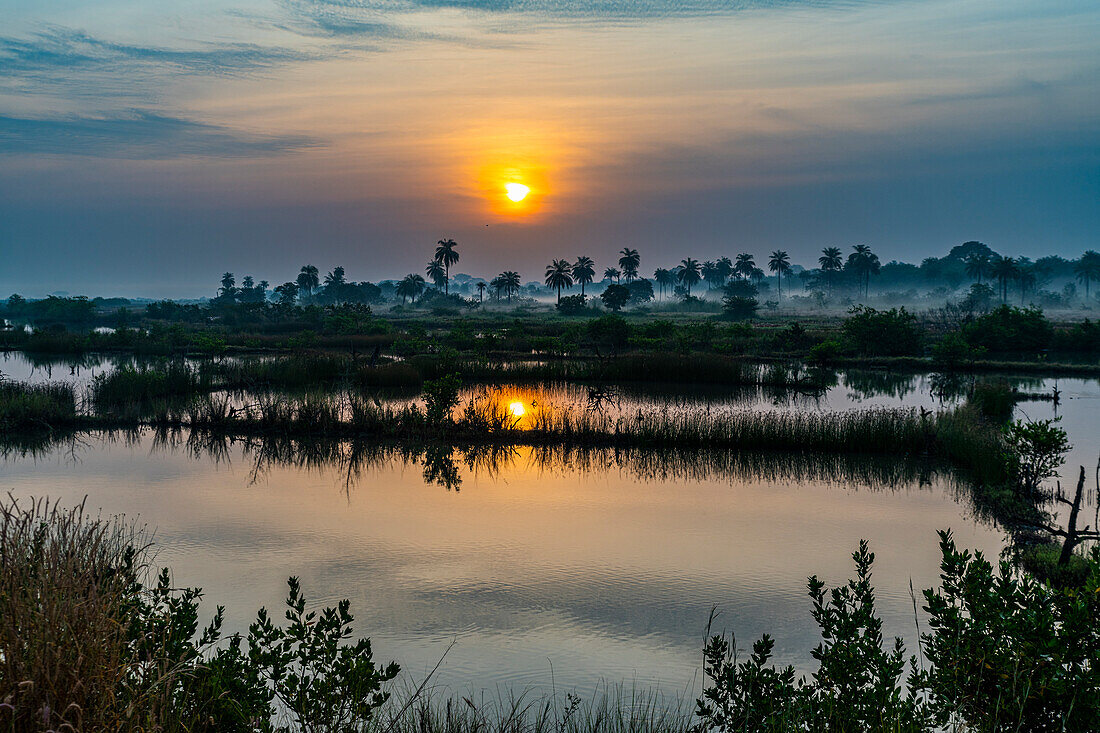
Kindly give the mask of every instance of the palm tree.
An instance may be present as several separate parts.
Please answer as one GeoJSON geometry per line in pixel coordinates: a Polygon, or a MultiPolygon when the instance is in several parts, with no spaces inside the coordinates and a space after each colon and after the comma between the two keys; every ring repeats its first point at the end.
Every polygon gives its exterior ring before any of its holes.
{"type": "Polygon", "coordinates": [[[613,267],[609,267],[605,269],[603,274],[604,278],[609,281],[612,280],[619,281],[621,274],[620,270],[613,267]]]}
{"type": "Polygon", "coordinates": [[[776,274],[777,280],[777,296],[780,300],[782,296],[781,289],[781,284],[782,276],[789,273],[791,268],[788,254],[784,251],[780,250],[776,250],[771,253],[768,265],[770,271],[776,274]]]}
{"type": "Polygon", "coordinates": [[[865,298],[869,291],[869,285],[870,275],[878,272],[880,268],[880,263],[878,258],[866,244],[853,245],[853,251],[848,258],[848,264],[857,275],[857,280],[865,298]]]}
{"type": "Polygon", "coordinates": [[[438,260],[432,260],[427,265],[425,269],[426,274],[438,288],[444,287],[447,281],[445,266],[438,260]]]}
{"type": "Polygon", "coordinates": [[[751,277],[752,273],[756,268],[753,255],[746,253],[741,253],[736,256],[736,262],[734,266],[734,271],[741,277],[746,279],[751,277]]]}
{"type": "Polygon", "coordinates": [[[519,274],[514,271],[504,271],[494,279],[492,284],[499,292],[504,291],[509,303],[514,292],[518,292],[521,284],[521,279],[519,274]]]}
{"type": "Polygon", "coordinates": [[[674,273],[670,270],[665,268],[657,268],[654,272],[654,280],[658,283],[662,299],[666,288],[670,288],[674,285],[676,277],[674,273]]]}
{"type": "Polygon", "coordinates": [[[396,294],[401,295],[403,304],[410,298],[414,300],[424,291],[426,283],[423,277],[416,273],[408,275],[399,282],[395,289],[396,294]]]}
{"type": "Polygon", "coordinates": [[[485,290],[487,286],[484,281],[478,281],[475,286],[478,291],[479,295],[479,303],[483,303],[483,295],[485,290]]]}
{"type": "Polygon", "coordinates": [[[561,294],[562,287],[571,288],[574,282],[572,274],[572,267],[568,261],[564,259],[554,259],[551,264],[547,266],[545,273],[545,284],[549,287],[557,289],[557,303],[560,304],[561,294]]]}
{"type": "Polygon", "coordinates": [[[735,267],[732,261],[727,257],[720,257],[715,263],[716,275],[719,279],[720,285],[725,285],[735,272],[735,267]]]}
{"type": "Polygon", "coordinates": [[[457,244],[454,239],[442,239],[437,242],[437,246],[435,251],[434,260],[443,265],[444,271],[444,282],[445,292],[449,295],[449,267],[459,262],[459,254],[456,250],[457,244]]]}
{"type": "Polygon", "coordinates": [[[966,275],[976,279],[977,283],[981,285],[983,277],[989,274],[991,263],[988,256],[980,253],[973,253],[964,259],[966,275]]]}
{"type": "Polygon", "coordinates": [[[319,271],[317,267],[312,265],[307,265],[302,267],[297,277],[296,282],[299,287],[299,294],[305,300],[311,301],[314,292],[320,284],[319,271]]]}
{"type": "Polygon", "coordinates": [[[834,283],[835,273],[839,272],[843,266],[842,251],[836,247],[829,247],[822,250],[822,255],[819,259],[819,263],[821,270],[825,272],[829,286],[829,291],[832,292],[834,283]]]}
{"type": "Polygon", "coordinates": [[[678,267],[676,276],[677,280],[686,289],[688,297],[690,297],[692,287],[700,282],[702,278],[701,267],[699,262],[693,258],[688,257],[682,260],[678,267]]]}
{"type": "Polygon", "coordinates": [[[630,282],[637,277],[640,261],[640,255],[636,249],[624,248],[620,252],[621,256],[618,261],[618,263],[627,282],[630,282]]]}
{"type": "Polygon", "coordinates": [[[1082,282],[1085,288],[1085,298],[1088,302],[1090,295],[1090,285],[1091,281],[1096,280],[1100,281],[1100,253],[1093,250],[1087,250],[1074,265],[1074,269],[1077,279],[1082,282]]]}
{"type": "Polygon", "coordinates": [[[716,263],[713,261],[705,261],[701,266],[701,273],[703,281],[707,283],[710,289],[718,288],[716,263]]]}
{"type": "Polygon", "coordinates": [[[584,256],[579,256],[576,262],[572,267],[571,273],[575,282],[580,284],[583,296],[585,292],[585,286],[593,281],[595,274],[595,267],[594,262],[590,257],[584,256]]]}
{"type": "Polygon", "coordinates": [[[229,272],[225,272],[221,279],[221,294],[223,297],[230,298],[233,296],[235,289],[235,277],[233,273],[229,272]]]}
{"type": "Polygon", "coordinates": [[[1024,306],[1027,291],[1034,288],[1038,280],[1034,265],[1028,266],[1019,266],[1016,278],[1018,286],[1020,290],[1021,306],[1024,306]]]}
{"type": "Polygon", "coordinates": [[[1016,277],[1018,270],[1016,263],[1013,258],[1001,256],[994,261],[991,268],[992,275],[998,279],[1003,304],[1007,299],[1008,282],[1016,277]]]}

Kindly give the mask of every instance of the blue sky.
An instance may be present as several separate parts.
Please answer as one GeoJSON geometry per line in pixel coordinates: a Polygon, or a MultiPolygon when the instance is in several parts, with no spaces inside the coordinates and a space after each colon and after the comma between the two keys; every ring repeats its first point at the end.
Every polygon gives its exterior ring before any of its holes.
{"type": "Polygon", "coordinates": [[[641,249],[645,271],[680,260],[784,248],[798,261],[812,261],[821,247],[867,243],[884,259],[917,260],[973,238],[1009,254],[1074,256],[1100,242],[1100,4],[1082,1],[721,2],[490,0],[315,0],[81,3],[0,1],[0,288],[0,292],[194,296],[208,292],[225,269],[281,283],[308,261],[325,270],[342,264],[353,279],[378,279],[421,270],[434,241],[446,235],[460,241],[461,270],[485,275],[513,268],[534,280],[548,259],[586,254],[605,262],[623,245],[641,249]],[[531,184],[533,194],[520,206],[503,200],[503,183],[513,180],[531,184]]]}

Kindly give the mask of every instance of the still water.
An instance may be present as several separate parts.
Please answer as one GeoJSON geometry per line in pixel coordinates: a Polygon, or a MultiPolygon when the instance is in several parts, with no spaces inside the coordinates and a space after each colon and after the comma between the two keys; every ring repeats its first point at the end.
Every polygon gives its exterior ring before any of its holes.
{"type": "MultiPolygon", "coordinates": [[[[914,653],[918,622],[910,593],[935,584],[938,566],[937,529],[951,529],[960,544],[995,556],[1003,546],[1003,533],[975,517],[951,477],[926,467],[862,461],[805,461],[796,457],[555,453],[523,448],[487,456],[466,453],[368,450],[364,457],[348,446],[321,457],[287,454],[240,442],[206,445],[144,433],[126,438],[96,435],[37,454],[0,456],[0,488],[21,497],[44,496],[138,518],[156,531],[159,563],[173,568],[175,584],[205,588],[207,615],[224,603],[229,631],[244,630],[260,606],[280,609],[287,575],[299,575],[310,602],[325,605],[350,597],[358,631],[372,637],[377,658],[396,659],[414,679],[422,677],[452,643],[436,680],[454,692],[528,688],[589,691],[601,680],[694,695],[704,628],[713,608],[719,613],[715,628],[733,631],[744,648],[766,631],[776,638],[777,661],[812,671],[809,651],[818,641],[804,584],[811,573],[834,585],[851,576],[851,551],[866,537],[877,557],[874,574],[885,634],[903,636],[914,653]]],[[[778,400],[763,393],[735,398],[757,409],[845,409],[870,405],[939,405],[925,376],[879,391],[841,375],[836,387],[813,401],[778,400]]],[[[1060,380],[1063,423],[1075,445],[1064,475],[1096,463],[1100,391],[1092,380],[1060,380]]],[[[630,394],[631,404],[650,402],[668,409],[718,409],[734,397],[686,392],[668,399],[630,394]]],[[[563,388],[522,394],[523,401],[580,399],[581,392],[563,388]]],[[[1047,417],[1056,409],[1049,402],[1023,403],[1030,417],[1047,417]]],[[[0,369],[11,377],[43,368],[7,360],[0,369]]],[[[80,370],[54,367],[53,378],[80,378],[80,370]]],[[[1039,382],[1026,387],[1041,392],[1053,383],[1039,382]]]]}

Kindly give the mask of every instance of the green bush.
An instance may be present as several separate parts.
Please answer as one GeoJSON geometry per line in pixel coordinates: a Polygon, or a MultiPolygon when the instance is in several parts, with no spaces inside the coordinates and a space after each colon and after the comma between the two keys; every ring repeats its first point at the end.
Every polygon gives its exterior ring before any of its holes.
{"type": "Polygon", "coordinates": [[[1019,308],[1003,305],[985,314],[980,316],[963,328],[963,333],[968,343],[975,347],[980,347],[991,353],[1022,353],[1034,355],[1047,349],[1051,344],[1053,330],[1049,321],[1038,308],[1019,308]]]}
{"type": "Polygon", "coordinates": [[[852,308],[841,329],[857,350],[864,354],[890,356],[917,355],[921,353],[923,345],[923,333],[917,323],[916,317],[903,307],[880,311],[870,307],[860,305],[852,308]]]}

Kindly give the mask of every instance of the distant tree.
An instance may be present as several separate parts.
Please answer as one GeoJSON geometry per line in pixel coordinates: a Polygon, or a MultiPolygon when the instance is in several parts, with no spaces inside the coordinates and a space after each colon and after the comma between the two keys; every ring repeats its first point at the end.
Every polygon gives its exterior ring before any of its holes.
{"type": "Polygon", "coordinates": [[[734,274],[735,270],[734,264],[729,257],[720,257],[715,263],[715,273],[721,285],[725,285],[734,274]]]}
{"type": "Polygon", "coordinates": [[[1016,281],[1020,291],[1021,305],[1024,305],[1027,292],[1035,288],[1038,279],[1033,265],[1018,266],[1018,271],[1016,277],[1016,281]]]}
{"type": "Polygon", "coordinates": [[[438,260],[434,259],[427,264],[424,272],[437,288],[444,289],[448,279],[446,272],[445,266],[438,260]]]}
{"type": "Polygon", "coordinates": [[[620,256],[618,263],[622,271],[623,276],[628,283],[637,277],[640,264],[640,256],[637,249],[623,248],[620,252],[620,256]]]}
{"type": "Polygon", "coordinates": [[[613,267],[609,267],[605,269],[603,275],[604,279],[610,282],[610,281],[614,280],[616,283],[620,281],[621,273],[619,269],[613,267]]]}
{"type": "Polygon", "coordinates": [[[688,257],[682,260],[678,267],[676,276],[677,282],[685,288],[687,297],[691,296],[691,288],[702,280],[701,264],[693,258],[688,257]]]}
{"type": "Polygon", "coordinates": [[[619,311],[630,300],[630,290],[625,286],[617,284],[607,286],[600,297],[606,307],[614,311],[619,311]]]}
{"type": "Polygon", "coordinates": [[[629,283],[625,286],[630,293],[629,303],[633,305],[644,303],[651,301],[654,296],[654,292],[652,284],[648,279],[640,278],[629,283]]]}
{"type": "Polygon", "coordinates": [[[1001,256],[992,263],[991,270],[991,275],[997,279],[1000,286],[1002,304],[1007,301],[1008,283],[1016,277],[1018,272],[1017,264],[1013,258],[1001,256]]]}
{"type": "Polygon", "coordinates": [[[554,259],[551,264],[546,267],[545,276],[545,283],[547,287],[555,288],[557,292],[557,303],[560,304],[561,300],[561,288],[571,288],[573,284],[572,266],[566,259],[554,259]]]}
{"type": "Polygon", "coordinates": [[[225,272],[221,279],[221,287],[219,297],[225,300],[231,301],[235,299],[236,294],[235,279],[234,274],[230,272],[225,272]]]}
{"type": "Polygon", "coordinates": [[[835,283],[835,277],[841,270],[843,266],[842,251],[836,247],[828,247],[821,250],[822,254],[818,261],[821,269],[825,275],[829,292],[832,293],[835,283]]]}
{"type": "Polygon", "coordinates": [[[1077,279],[1084,285],[1086,302],[1090,297],[1090,283],[1093,281],[1100,281],[1100,253],[1093,250],[1088,250],[1082,256],[1074,265],[1074,272],[1077,279]]]}
{"type": "Polygon", "coordinates": [[[991,263],[990,258],[986,255],[978,253],[974,253],[967,256],[964,261],[965,271],[968,276],[975,278],[977,283],[981,284],[984,277],[990,275],[991,263]]]}
{"type": "Polygon", "coordinates": [[[654,272],[654,279],[658,285],[662,299],[666,288],[672,288],[675,283],[676,277],[673,271],[665,268],[657,268],[654,272]]]}
{"type": "Polygon", "coordinates": [[[299,287],[299,295],[306,301],[312,301],[313,293],[320,286],[319,272],[318,267],[311,265],[307,265],[302,267],[297,277],[296,281],[299,287]]]}
{"type": "Polygon", "coordinates": [[[769,270],[775,274],[777,278],[777,291],[778,297],[781,301],[782,295],[781,287],[782,285],[782,277],[790,273],[791,269],[789,256],[784,250],[776,250],[771,253],[768,264],[769,270]]]}
{"type": "Polygon", "coordinates": [[[512,295],[519,292],[521,284],[521,278],[518,272],[512,271],[504,271],[493,280],[492,284],[498,293],[503,292],[510,303],[512,295]]]}
{"type": "Polygon", "coordinates": [[[853,245],[853,251],[848,258],[848,266],[856,276],[860,291],[865,298],[868,294],[871,274],[877,274],[881,268],[879,259],[866,244],[853,245]]]}
{"type": "Polygon", "coordinates": [[[413,273],[406,276],[397,285],[395,292],[402,297],[402,304],[406,303],[409,298],[414,300],[425,290],[426,283],[423,277],[418,274],[413,273]]]}
{"type": "Polygon", "coordinates": [[[724,283],[722,279],[716,262],[712,261],[705,261],[701,267],[701,273],[703,280],[708,285],[709,289],[713,290],[721,287],[724,283]]]}
{"type": "Polygon", "coordinates": [[[442,265],[444,269],[444,284],[445,292],[449,295],[449,271],[450,267],[459,261],[459,254],[456,250],[457,244],[454,239],[442,239],[437,242],[437,246],[435,251],[434,260],[442,265]]]}
{"type": "Polygon", "coordinates": [[[571,272],[574,282],[579,283],[581,287],[581,295],[585,295],[585,286],[593,281],[595,274],[595,266],[594,261],[589,257],[580,255],[572,266],[571,272]]]}
{"type": "Polygon", "coordinates": [[[274,288],[275,292],[278,297],[278,302],[283,305],[293,305],[296,301],[298,296],[299,286],[294,282],[287,282],[274,288]]]}
{"type": "Polygon", "coordinates": [[[484,292],[487,286],[485,282],[479,280],[475,285],[479,295],[479,302],[483,303],[484,297],[484,292]]]}
{"type": "Polygon", "coordinates": [[[6,304],[7,312],[10,314],[15,315],[23,312],[26,305],[26,300],[20,294],[12,294],[8,299],[6,304]]]}
{"type": "Polygon", "coordinates": [[[748,279],[752,277],[753,271],[756,270],[756,267],[753,255],[749,253],[741,253],[736,256],[734,267],[735,274],[744,279],[748,279]]]}

